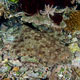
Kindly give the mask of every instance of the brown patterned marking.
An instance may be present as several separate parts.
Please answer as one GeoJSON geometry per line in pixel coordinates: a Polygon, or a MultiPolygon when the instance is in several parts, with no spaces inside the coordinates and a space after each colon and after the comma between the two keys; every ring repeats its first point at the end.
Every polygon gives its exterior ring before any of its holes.
{"type": "Polygon", "coordinates": [[[16,48],[17,46],[15,43],[12,48],[16,48]]]}
{"type": "Polygon", "coordinates": [[[35,36],[34,39],[36,40],[40,40],[41,39],[40,36],[35,36]]]}
{"type": "Polygon", "coordinates": [[[15,53],[20,53],[21,51],[22,50],[19,49],[15,50],[15,53]]]}

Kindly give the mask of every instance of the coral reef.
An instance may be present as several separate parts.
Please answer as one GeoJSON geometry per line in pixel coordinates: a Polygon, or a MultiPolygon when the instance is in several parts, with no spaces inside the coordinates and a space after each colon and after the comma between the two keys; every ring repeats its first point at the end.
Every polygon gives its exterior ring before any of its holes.
{"type": "Polygon", "coordinates": [[[51,7],[51,5],[56,6],[64,7],[68,6],[73,6],[75,4],[75,0],[74,3],[71,5],[71,1],[73,0],[59,0],[61,1],[57,0],[28,0],[30,1],[26,0],[19,0],[19,2],[22,6],[22,9],[28,13],[30,15],[32,15],[38,12],[40,11],[38,10],[43,10],[46,3],[48,6],[48,3],[51,7]]]}
{"type": "Polygon", "coordinates": [[[80,4],[79,0],[0,0],[0,80],[80,80],[80,22],[80,11],[78,10],[77,6],[80,4]]]}
{"type": "Polygon", "coordinates": [[[67,26],[66,28],[65,26],[65,30],[71,32],[79,31],[80,29],[80,11],[75,11],[71,13],[69,19],[65,20],[65,22],[67,26]]]}

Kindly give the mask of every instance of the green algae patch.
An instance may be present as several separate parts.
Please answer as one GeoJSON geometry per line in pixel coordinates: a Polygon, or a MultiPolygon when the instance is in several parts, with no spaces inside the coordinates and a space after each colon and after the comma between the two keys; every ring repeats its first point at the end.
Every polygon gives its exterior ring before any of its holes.
{"type": "Polygon", "coordinates": [[[9,0],[11,2],[16,3],[20,0],[9,0]]]}

